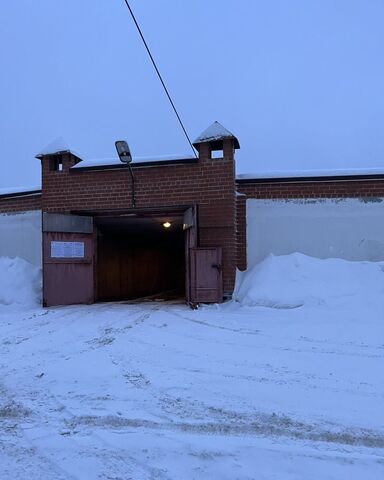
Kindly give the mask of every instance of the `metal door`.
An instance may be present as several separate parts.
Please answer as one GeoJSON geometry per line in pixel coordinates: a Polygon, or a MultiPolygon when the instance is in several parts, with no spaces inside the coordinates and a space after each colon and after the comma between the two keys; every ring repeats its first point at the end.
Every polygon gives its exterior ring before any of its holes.
{"type": "Polygon", "coordinates": [[[207,248],[193,248],[190,250],[191,270],[191,303],[217,303],[222,302],[223,297],[222,280],[222,251],[220,247],[209,247],[207,248]]]}
{"type": "Polygon", "coordinates": [[[197,247],[198,243],[197,234],[197,207],[193,206],[184,212],[183,224],[183,228],[185,232],[185,284],[186,300],[187,304],[192,305],[193,303],[191,289],[191,249],[197,247]]]}
{"type": "Polygon", "coordinates": [[[72,215],[52,214],[43,213],[43,306],[78,304],[86,304],[93,303],[95,298],[94,266],[95,244],[92,217],[85,217],[72,215]]]}

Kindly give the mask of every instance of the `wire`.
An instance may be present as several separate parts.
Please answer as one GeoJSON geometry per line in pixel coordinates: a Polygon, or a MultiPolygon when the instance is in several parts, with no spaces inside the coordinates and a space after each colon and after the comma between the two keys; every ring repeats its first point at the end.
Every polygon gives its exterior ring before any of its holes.
{"type": "Polygon", "coordinates": [[[184,133],[185,137],[186,137],[191,148],[196,158],[198,157],[190,139],[176,108],[158,68],[149,48],[142,32],[133,12],[128,2],[128,0],[124,0],[133,20],[142,40],[145,47],[155,70],[159,78],[165,92],[174,111],[184,133]]]}
{"type": "Polygon", "coordinates": [[[131,183],[132,191],[131,189],[132,207],[134,208],[136,207],[135,192],[135,181],[131,165],[130,161],[127,165],[130,173],[131,179],[131,183]]]}

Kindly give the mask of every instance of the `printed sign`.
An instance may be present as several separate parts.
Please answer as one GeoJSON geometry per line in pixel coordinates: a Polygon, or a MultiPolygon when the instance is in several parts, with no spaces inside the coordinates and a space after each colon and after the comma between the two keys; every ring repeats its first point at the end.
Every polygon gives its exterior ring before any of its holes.
{"type": "Polygon", "coordinates": [[[84,258],[84,242],[71,242],[51,241],[51,258],[84,258]]]}

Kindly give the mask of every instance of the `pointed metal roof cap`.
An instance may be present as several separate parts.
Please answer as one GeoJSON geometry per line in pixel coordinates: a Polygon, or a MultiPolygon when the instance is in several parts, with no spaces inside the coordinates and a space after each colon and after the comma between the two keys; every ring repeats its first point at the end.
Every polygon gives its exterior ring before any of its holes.
{"type": "Polygon", "coordinates": [[[52,155],[57,155],[65,153],[70,153],[80,158],[78,154],[71,149],[66,142],[63,137],[58,137],[48,144],[37,154],[36,154],[35,158],[40,159],[45,156],[52,155]]]}
{"type": "Polygon", "coordinates": [[[225,139],[234,139],[234,148],[239,150],[240,146],[238,139],[229,131],[218,122],[216,121],[211,125],[196,138],[193,143],[193,146],[197,147],[200,143],[208,143],[213,142],[211,143],[217,144],[221,143],[225,139]]]}

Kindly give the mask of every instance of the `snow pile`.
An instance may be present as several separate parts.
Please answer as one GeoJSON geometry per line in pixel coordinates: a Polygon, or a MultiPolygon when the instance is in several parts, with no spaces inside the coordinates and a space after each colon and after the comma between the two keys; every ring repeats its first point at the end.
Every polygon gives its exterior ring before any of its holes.
{"type": "Polygon", "coordinates": [[[23,259],[17,257],[13,258],[5,257],[0,257],[0,306],[36,306],[40,303],[41,293],[41,270],[23,259]]]}
{"type": "Polygon", "coordinates": [[[384,262],[354,262],[336,258],[326,259],[320,259],[297,253],[288,255],[278,256],[271,255],[248,272],[240,274],[239,283],[233,298],[243,306],[262,306],[278,308],[293,308],[305,305],[326,305],[335,304],[335,302],[356,301],[368,303],[372,300],[384,301],[384,262]]]}

